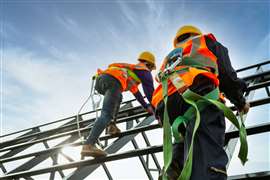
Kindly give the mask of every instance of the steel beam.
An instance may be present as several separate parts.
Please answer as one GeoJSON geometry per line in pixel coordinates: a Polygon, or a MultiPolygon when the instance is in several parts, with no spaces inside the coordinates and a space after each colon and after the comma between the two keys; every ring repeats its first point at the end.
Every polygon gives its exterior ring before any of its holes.
{"type": "MultiPolygon", "coordinates": [[[[35,144],[38,143],[43,143],[41,142],[51,140],[67,136],[72,135],[78,134],[78,129],[67,132],[61,133],[51,136],[41,139],[36,140],[29,142],[27,142],[15,145],[0,149],[0,152],[2,152],[18,148],[18,147],[22,147],[35,144]]],[[[135,118],[141,118],[147,116],[148,114],[147,112],[143,112],[143,113],[136,115],[131,116],[122,118],[117,121],[117,123],[120,123],[132,120],[135,118]]],[[[89,132],[89,131],[91,128],[90,127],[80,128],[81,133],[82,132],[89,132]]]]}
{"type": "MultiPolygon", "coordinates": [[[[155,154],[150,154],[154,162],[154,164],[155,164],[158,171],[159,172],[161,172],[161,168],[159,163],[155,154]]],[[[151,146],[151,145],[149,140],[145,132],[146,131],[142,131],[141,133],[144,140],[148,148],[149,147],[151,146]]],[[[137,124],[139,121],[137,118],[136,120],[137,124]]]]}
{"type": "MultiPolygon", "coordinates": [[[[75,180],[73,179],[79,180],[83,179],[93,172],[96,168],[98,168],[100,164],[97,163],[92,166],[89,164],[85,166],[80,166],[76,171],[69,175],[64,179],[68,180],[75,180]]],[[[139,133],[135,134],[124,136],[118,139],[112,144],[105,149],[108,154],[112,154],[117,152],[119,150],[125,145],[133,139],[139,133]]],[[[136,128],[151,124],[154,120],[155,120],[153,116],[150,116],[137,125],[136,128]]]]}
{"type": "Polygon", "coordinates": [[[264,172],[258,172],[246,174],[233,176],[228,177],[228,180],[269,180],[270,178],[270,171],[266,171],[264,172]]]}
{"type": "Polygon", "coordinates": [[[245,77],[242,78],[243,80],[248,81],[253,80],[257,78],[268,77],[264,79],[268,79],[270,75],[270,70],[267,71],[263,71],[265,72],[258,73],[245,77]]]}
{"type": "MultiPolygon", "coordinates": [[[[38,156],[41,154],[47,154],[59,152],[64,147],[71,146],[75,147],[76,146],[80,146],[81,144],[81,142],[77,142],[75,143],[65,144],[58,146],[56,146],[50,149],[36,152],[22,155],[20,156],[11,157],[2,159],[0,159],[0,163],[1,161],[3,163],[12,161],[29,157],[34,156],[38,156]]],[[[118,135],[106,135],[101,137],[100,140],[106,140],[114,138],[124,137],[125,136],[130,135],[144,131],[153,130],[161,127],[157,124],[153,124],[155,125],[143,126],[134,128],[127,131],[125,131],[118,135]]]]}
{"type": "MultiPolygon", "coordinates": [[[[54,154],[52,154],[52,153],[50,154],[40,154],[40,155],[35,157],[23,164],[13,170],[8,172],[7,174],[9,174],[16,173],[16,172],[28,170],[32,168],[43,161],[47,159],[54,154]]],[[[75,136],[72,136],[67,139],[56,145],[58,146],[68,143],[73,142],[79,138],[75,136]]]]}
{"type": "MultiPolygon", "coordinates": [[[[11,157],[23,151],[32,145],[29,145],[24,147],[19,147],[15,149],[12,149],[8,152],[0,156],[1,160],[3,158],[5,158],[11,157]]],[[[25,133],[28,134],[34,133],[40,130],[38,128],[34,128],[32,131],[25,133]]],[[[5,152],[4,150],[3,152],[5,152]]]]}
{"type": "MultiPolygon", "coordinates": [[[[76,119],[71,119],[73,120],[59,127],[52,129],[27,135],[11,140],[10,140],[0,143],[0,147],[5,147],[10,146],[17,143],[18,140],[21,140],[26,139],[32,137],[39,137],[44,135],[46,137],[57,133],[57,134],[66,132],[71,131],[77,129],[77,126],[76,119]]],[[[95,121],[95,118],[90,118],[92,119],[82,121],[80,122],[80,126],[86,127],[87,126],[91,123],[95,121]]],[[[129,110],[134,110],[130,112],[134,112],[133,115],[137,113],[144,112],[146,112],[140,107],[138,106],[134,108],[129,108],[129,110]]],[[[124,118],[126,115],[126,110],[119,113],[119,117],[117,118],[124,118]]],[[[118,122],[121,123],[121,122],[122,121],[118,122]]]]}
{"type": "Polygon", "coordinates": [[[265,81],[263,82],[257,83],[253,85],[248,87],[247,90],[247,92],[254,90],[256,90],[262,88],[268,88],[266,87],[270,86],[270,81],[265,81]]]}
{"type": "MultiPolygon", "coordinates": [[[[28,142],[24,144],[20,144],[13,146],[5,148],[0,149],[0,152],[11,150],[22,146],[26,146],[30,144],[33,144],[42,142],[42,140],[35,140],[37,141],[29,142],[28,142]]],[[[250,102],[252,107],[264,104],[270,103],[270,97],[268,98],[267,98],[250,102]]],[[[50,140],[56,138],[62,137],[67,135],[71,135],[77,133],[77,130],[72,130],[74,131],[66,132],[61,134],[57,134],[57,135],[45,138],[45,140],[50,140]]],[[[126,121],[131,119],[132,121],[132,118],[140,117],[144,117],[147,113],[143,113],[139,115],[135,115],[131,117],[123,118],[119,120],[119,123],[126,122],[126,121]]],[[[91,128],[89,128],[85,127],[87,128],[82,128],[81,131],[87,131],[91,128]]],[[[236,110],[236,108],[234,107],[232,107],[232,110],[236,110]]],[[[47,134],[43,134],[44,136],[46,135],[47,137],[47,134]]]]}
{"type": "Polygon", "coordinates": [[[264,65],[270,64],[270,61],[264,61],[264,62],[252,65],[246,67],[236,70],[236,72],[239,72],[247,70],[254,68],[256,68],[260,67],[264,65]]]}
{"type": "Polygon", "coordinates": [[[102,166],[108,178],[108,180],[113,180],[113,179],[106,165],[104,164],[106,163],[102,163],[102,166]]]}
{"type": "MultiPolygon", "coordinates": [[[[141,132],[158,128],[160,127],[157,125],[149,125],[151,126],[136,128],[129,131],[122,132],[121,134],[113,136],[109,135],[106,135],[100,138],[100,140],[105,140],[113,138],[120,137],[132,134],[133,133],[141,132]]],[[[37,152],[33,153],[31,153],[16,157],[12,157],[4,158],[0,159],[0,162],[4,163],[5,162],[16,160],[23,158],[31,157],[32,156],[36,156],[40,154],[50,153],[53,151],[57,151],[63,147],[64,146],[59,146],[61,147],[55,147],[51,149],[37,152]]],[[[270,102],[270,98],[266,98],[268,99],[263,99],[259,101],[255,101],[251,102],[251,106],[254,107],[254,106],[263,104],[268,103],[270,102]]],[[[75,143],[71,144],[67,144],[70,146],[77,146],[81,144],[79,143],[75,143]]],[[[14,149],[16,149],[15,147],[14,149]]],[[[148,143],[149,145],[149,142],[148,143]]]]}
{"type": "MultiPolygon", "coordinates": [[[[24,129],[14,132],[3,135],[0,136],[0,138],[1,138],[12,135],[27,131],[31,130],[35,128],[38,128],[53,124],[57,123],[71,119],[76,119],[77,115],[75,115],[65,118],[54,121],[47,123],[42,124],[37,126],[31,127],[33,128],[28,128],[24,129]]],[[[88,114],[94,113],[96,112],[95,110],[91,110],[93,111],[89,111],[84,113],[79,114],[79,116],[87,115],[88,114]]],[[[121,103],[121,104],[125,104],[130,103],[136,100],[137,99],[133,99],[126,101],[121,103]]],[[[102,109],[97,109],[98,112],[99,111],[102,109]]],[[[119,114],[121,112],[120,110],[119,114]]],[[[127,111],[126,109],[125,111],[127,111]]]]}
{"type": "Polygon", "coordinates": [[[1,163],[0,162],[0,167],[3,173],[6,173],[7,171],[3,164],[1,163]]]}
{"type": "MultiPolygon", "coordinates": [[[[27,145],[32,145],[34,144],[43,142],[45,140],[51,140],[66,136],[71,135],[77,134],[77,130],[75,130],[68,132],[59,134],[49,137],[41,139],[36,140],[31,142],[24,143],[12,146],[5,148],[0,149],[0,152],[16,149],[20,147],[29,146],[27,145]]],[[[270,103],[270,97],[262,99],[259,100],[253,101],[250,102],[251,106],[252,107],[261,105],[270,103]]],[[[138,115],[131,116],[124,118],[123,118],[116,122],[120,123],[125,122],[131,120],[135,119],[133,118],[139,118],[144,117],[149,113],[145,112],[138,115]]],[[[89,126],[81,129],[81,132],[85,132],[90,130],[89,126]]],[[[104,141],[107,138],[112,138],[107,136],[104,137],[104,141]]],[[[236,110],[236,108],[235,107],[231,107],[232,110],[236,110]]],[[[116,135],[115,137],[117,137],[116,135]]]]}
{"type": "MultiPolygon", "coordinates": [[[[53,154],[50,156],[53,162],[53,166],[54,165],[58,164],[58,154],[53,154]]],[[[43,143],[46,149],[50,149],[49,145],[48,145],[47,141],[44,141],[43,143]]],[[[51,172],[50,179],[51,180],[53,180],[55,175],[55,171],[53,172],[51,172]]],[[[59,171],[59,174],[62,176],[60,177],[64,177],[64,173],[61,171],[59,171]]]]}
{"type": "MultiPolygon", "coordinates": [[[[144,156],[139,156],[139,159],[144,169],[149,180],[153,180],[152,174],[151,173],[148,167],[148,166],[145,161],[143,157],[144,156]]],[[[139,149],[139,147],[135,139],[135,138],[131,140],[132,143],[135,149],[139,149]]],[[[133,125],[133,121],[129,121],[128,123],[127,121],[127,130],[131,128],[133,125]]]]}
{"type": "MultiPolygon", "coordinates": [[[[268,132],[270,132],[270,123],[263,123],[263,124],[252,126],[251,126],[247,128],[246,129],[247,135],[251,135],[263,133],[268,132]]],[[[240,137],[239,136],[239,131],[237,130],[231,130],[233,131],[226,132],[225,137],[225,146],[228,142],[228,141],[234,138],[240,137]]]]}
{"type": "MultiPolygon", "coordinates": [[[[102,163],[117,160],[134,157],[139,156],[156,153],[158,152],[162,152],[162,145],[158,146],[153,146],[138,150],[135,150],[117,154],[113,154],[114,152],[114,148],[115,148],[120,149],[122,146],[119,148],[119,145],[123,145],[123,144],[125,140],[125,144],[134,138],[136,135],[132,136],[134,137],[128,136],[130,137],[126,136],[117,140],[117,141],[107,148],[106,151],[110,154],[106,157],[99,158],[93,159],[80,161],[59,165],[54,166],[40,169],[31,171],[24,171],[11,174],[8,174],[5,176],[0,177],[0,179],[21,177],[30,176],[41,174],[48,173],[52,171],[56,171],[78,167],[80,168],[76,171],[79,171],[80,173],[77,172],[75,177],[73,173],[72,175],[74,176],[70,176],[65,179],[71,179],[73,178],[77,180],[81,179],[80,176],[82,176],[82,179],[89,175],[92,172],[102,163]]],[[[260,133],[266,132],[270,132],[269,125],[270,127],[270,123],[266,123],[268,124],[263,124],[259,126],[255,126],[249,127],[247,129],[247,135],[257,134],[260,133]]],[[[228,132],[229,135],[230,133],[235,134],[229,138],[233,138],[238,137],[238,131],[232,131],[234,132],[228,132]]],[[[151,120],[150,117],[145,120],[151,120]]],[[[153,117],[152,120],[154,120],[153,117]]],[[[150,123],[152,122],[147,122],[150,123]]]]}
{"type": "MultiPolygon", "coordinates": [[[[84,172],[87,174],[80,174],[85,176],[81,177],[82,176],[75,176],[79,179],[82,179],[89,175],[92,171],[89,167],[93,166],[97,166],[102,163],[107,162],[119,160],[139,156],[146,155],[150,153],[154,153],[161,152],[162,150],[162,145],[158,146],[155,146],[144,148],[143,149],[130,151],[117,154],[113,154],[109,155],[106,157],[102,157],[94,159],[85,160],[66,164],[62,165],[58,165],[46,168],[39,169],[31,171],[24,171],[16,173],[6,175],[5,177],[0,177],[0,179],[17,178],[27,176],[31,176],[48,173],[52,171],[62,170],[67,169],[75,168],[79,167],[80,169],[88,167],[90,171],[91,172],[84,172]]],[[[68,178],[68,179],[72,179],[72,178],[68,178]]],[[[73,178],[74,179],[78,180],[75,178],[73,178]]]]}
{"type": "MultiPolygon", "coordinates": [[[[153,178],[148,166],[143,157],[144,156],[138,156],[141,163],[144,169],[149,180],[153,180],[155,178],[153,178]]],[[[132,143],[135,149],[136,150],[140,149],[136,141],[135,141],[133,138],[132,143]]]]}

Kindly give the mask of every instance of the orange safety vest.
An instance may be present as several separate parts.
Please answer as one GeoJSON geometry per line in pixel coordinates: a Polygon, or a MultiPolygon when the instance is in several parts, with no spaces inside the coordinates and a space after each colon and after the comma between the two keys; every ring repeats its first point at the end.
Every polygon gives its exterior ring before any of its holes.
{"type": "Polygon", "coordinates": [[[98,75],[103,74],[108,74],[112,76],[117,79],[120,83],[122,87],[122,92],[125,91],[131,91],[134,95],[138,90],[138,86],[141,82],[141,81],[133,71],[136,70],[145,70],[149,71],[149,70],[144,63],[133,64],[123,63],[112,63],[114,64],[110,64],[107,69],[103,71],[99,69],[98,70],[98,75]]]}
{"type": "MultiPolygon", "coordinates": [[[[206,44],[206,37],[210,37],[213,41],[217,41],[216,40],[213,34],[203,35],[197,36],[181,44],[178,48],[182,48],[182,59],[180,63],[176,66],[173,73],[169,75],[168,86],[168,96],[169,96],[176,92],[182,93],[189,88],[192,84],[195,77],[200,74],[205,76],[212,80],[217,87],[219,85],[218,74],[217,58],[208,48],[206,44]]],[[[163,99],[161,82],[153,93],[152,104],[155,108],[163,99]]],[[[168,65],[169,57],[166,57],[161,67],[160,72],[163,72],[168,65]]]]}

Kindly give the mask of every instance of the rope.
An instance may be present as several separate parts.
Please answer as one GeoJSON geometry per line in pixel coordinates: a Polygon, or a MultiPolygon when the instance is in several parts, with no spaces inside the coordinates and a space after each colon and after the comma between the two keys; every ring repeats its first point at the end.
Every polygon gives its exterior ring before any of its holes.
{"type": "Polygon", "coordinates": [[[81,133],[80,129],[80,125],[79,118],[81,112],[84,107],[89,101],[91,99],[93,109],[94,109],[96,116],[96,120],[98,117],[98,113],[97,109],[99,106],[102,99],[101,95],[94,90],[96,78],[94,75],[92,78],[92,80],[90,93],[89,95],[85,101],[80,108],[77,114],[76,119],[78,134],[79,138],[83,144],[84,140],[84,138],[81,133]],[[99,99],[97,102],[95,102],[94,97],[96,95],[98,95],[99,99]]]}

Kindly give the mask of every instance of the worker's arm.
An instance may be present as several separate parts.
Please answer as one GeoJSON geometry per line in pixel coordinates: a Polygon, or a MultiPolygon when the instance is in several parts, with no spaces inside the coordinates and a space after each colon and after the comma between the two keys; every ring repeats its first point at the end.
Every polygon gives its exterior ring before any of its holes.
{"type": "Polygon", "coordinates": [[[136,70],[135,73],[139,78],[141,81],[142,86],[144,93],[145,94],[147,99],[150,104],[152,100],[152,96],[154,91],[153,79],[152,75],[149,71],[143,70],[136,70]]]}
{"type": "Polygon", "coordinates": [[[152,101],[152,97],[154,89],[152,74],[148,71],[142,70],[134,70],[135,74],[138,76],[141,81],[142,87],[145,95],[148,100],[149,104],[148,104],[144,101],[143,97],[139,91],[137,91],[134,95],[139,102],[144,106],[144,108],[149,109],[150,103],[152,101]],[[145,107],[146,105],[148,107],[145,107]]]}
{"type": "Polygon", "coordinates": [[[135,93],[133,93],[133,94],[138,102],[146,109],[147,107],[148,106],[143,97],[139,90],[135,93]]]}
{"type": "Polygon", "coordinates": [[[219,74],[220,86],[219,86],[221,91],[224,92],[226,97],[240,110],[241,110],[245,107],[246,103],[246,101],[244,97],[243,98],[243,93],[247,88],[247,84],[243,80],[238,78],[236,73],[231,64],[230,58],[229,57],[227,48],[218,42],[214,42],[210,39],[207,38],[206,40],[208,48],[216,55],[217,59],[219,74]]]}
{"type": "Polygon", "coordinates": [[[137,92],[133,94],[137,100],[144,108],[148,113],[153,114],[154,114],[154,111],[151,105],[146,103],[144,100],[143,96],[141,95],[140,91],[137,91],[137,92]]]}

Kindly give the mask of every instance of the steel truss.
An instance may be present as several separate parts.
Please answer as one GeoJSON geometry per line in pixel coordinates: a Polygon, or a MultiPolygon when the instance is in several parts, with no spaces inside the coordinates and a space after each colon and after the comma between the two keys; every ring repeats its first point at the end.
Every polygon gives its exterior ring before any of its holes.
{"type": "MultiPolygon", "coordinates": [[[[63,179],[70,180],[77,180],[86,178],[99,167],[103,168],[109,180],[112,180],[113,178],[106,164],[106,162],[134,157],[138,157],[149,180],[153,180],[153,172],[161,172],[161,167],[155,153],[162,152],[162,145],[152,146],[146,132],[155,130],[161,127],[155,122],[155,118],[146,113],[141,106],[131,107],[134,100],[130,100],[123,103],[117,118],[117,123],[126,123],[126,130],[117,135],[105,135],[99,138],[101,145],[109,154],[106,158],[89,159],[76,161],[71,157],[60,150],[65,147],[77,147],[82,145],[79,141],[78,132],[76,121],[77,116],[73,116],[19,131],[0,136],[2,140],[0,144],[0,167],[3,173],[0,179],[35,179],[32,176],[49,173],[48,179],[54,180],[56,171],[63,179]],[[5,168],[5,163],[16,162],[14,161],[31,158],[22,164],[16,166],[13,170],[9,171],[5,168]],[[146,145],[146,148],[140,148],[135,138],[139,134],[141,134],[146,145]],[[51,159],[53,163],[47,167],[32,170],[38,165],[48,159],[51,159]],[[117,152],[128,143],[133,144],[134,150],[118,153],[117,152]],[[44,144],[44,150],[32,152],[30,148],[37,144],[44,144]],[[51,148],[48,141],[60,139],[63,140],[51,148]],[[70,162],[60,165],[59,158],[61,156],[70,162]],[[63,124],[55,128],[47,128],[47,130],[41,130],[41,128],[53,126],[59,123],[63,124]],[[77,168],[72,172],[66,175],[62,170],[77,168]],[[151,160],[155,167],[150,169],[149,161],[151,160]],[[21,154],[24,150],[28,153],[21,154]],[[113,141],[109,145],[108,140],[113,141]]],[[[247,92],[245,92],[245,96],[253,107],[264,105],[270,103],[270,93],[269,89],[270,83],[270,70],[263,69],[266,65],[270,65],[270,60],[250,66],[237,70],[237,72],[241,72],[254,69],[256,70],[254,74],[242,78],[249,84],[247,92]],[[264,88],[267,95],[265,98],[253,100],[255,91],[264,88]]],[[[231,160],[238,138],[238,131],[231,127],[225,136],[225,149],[228,155],[231,160]]],[[[83,136],[87,136],[93,125],[95,118],[90,118],[86,116],[94,115],[94,111],[79,114],[80,126],[80,130],[83,136]]],[[[253,126],[247,128],[247,135],[253,135],[270,131],[270,123],[266,123],[253,126]]],[[[260,179],[270,177],[269,172],[256,173],[229,177],[229,179],[260,179]]],[[[230,108],[235,111],[235,107],[230,108]]]]}

